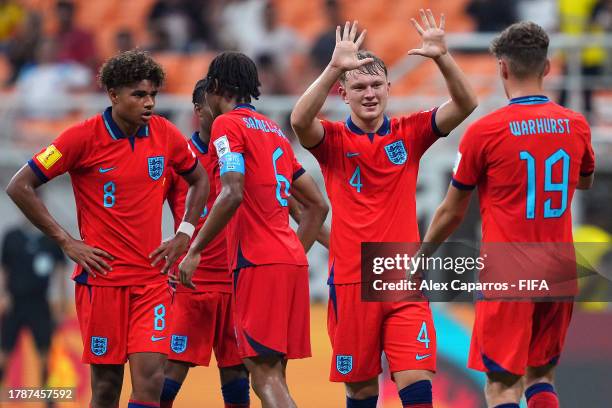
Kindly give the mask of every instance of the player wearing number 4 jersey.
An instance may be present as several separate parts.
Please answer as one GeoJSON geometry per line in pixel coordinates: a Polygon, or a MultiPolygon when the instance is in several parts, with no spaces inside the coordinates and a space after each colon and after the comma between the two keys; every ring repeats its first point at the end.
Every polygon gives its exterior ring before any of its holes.
{"type": "Polygon", "coordinates": [[[421,10],[423,27],[412,20],[423,41],[423,47],[409,53],[433,58],[444,76],[452,99],[438,108],[404,117],[391,119],[384,115],[390,87],[384,62],[370,53],[358,51],[366,31],[355,42],[357,27],[347,22],[342,36],[338,26],[335,49],[330,64],[299,100],[291,114],[291,123],[301,142],[319,161],[332,207],[331,243],[329,265],[330,297],[328,311],[328,329],[333,349],[330,380],[346,383],[347,407],[376,407],[378,395],[378,375],[381,371],[381,352],[385,352],[404,407],[432,407],[431,379],[436,366],[436,340],[430,308],[426,302],[362,302],[361,297],[361,242],[419,242],[415,200],[417,176],[420,158],[433,143],[459,125],[476,107],[476,98],[464,75],[446,50],[442,19],[438,27],[431,12],[421,10]],[[342,99],[350,106],[351,112],[346,122],[319,121],[316,117],[330,90],[339,79],[342,99]]]}
{"type": "Polygon", "coordinates": [[[211,131],[211,158],[219,163],[215,173],[215,182],[221,189],[208,217],[180,266],[180,278],[182,283],[190,286],[193,273],[199,264],[201,251],[205,254],[211,241],[225,226],[228,243],[228,263],[233,271],[234,322],[239,353],[252,378],[253,389],[266,407],[291,407],[296,406],[289,394],[285,377],[287,359],[310,357],[308,274],[306,253],[316,238],[327,213],[327,207],[312,178],[306,174],[295,158],[289,142],[278,125],[255,110],[249,101],[259,96],[259,82],[255,64],[245,55],[238,53],[222,53],[212,61],[206,78],[205,93],[207,103],[215,119],[211,131]],[[289,200],[291,194],[303,205],[297,234],[289,227],[289,200]]]}
{"type": "MultiPolygon", "coordinates": [[[[493,43],[491,49],[499,61],[500,74],[510,103],[472,124],[462,139],[451,185],[444,201],[437,211],[425,237],[424,254],[429,253],[452,233],[461,221],[467,207],[472,189],[478,187],[482,219],[482,242],[549,243],[542,246],[542,252],[553,243],[572,243],[571,202],[575,189],[589,189],[593,183],[594,155],[591,147],[589,126],[582,115],[557,105],[541,95],[543,78],[548,73],[550,65],[546,57],[549,40],[542,28],[533,23],[518,23],[506,29],[493,43]]],[[[515,302],[483,301],[476,304],[476,314],[469,360],[469,367],[488,373],[486,396],[489,407],[517,408],[524,388],[529,408],[555,408],[559,406],[553,384],[553,372],[560,355],[572,312],[572,302],[515,302]]]]}
{"type": "Polygon", "coordinates": [[[171,292],[157,264],[165,258],[166,262],[161,270],[165,272],[188,247],[190,236],[201,212],[208,193],[208,178],[181,134],[169,121],[153,114],[156,94],[163,81],[163,69],[145,53],[140,51],[129,51],[108,60],[100,70],[100,83],[107,91],[112,104],[104,112],[66,130],[48,147],[37,154],[13,178],[7,189],[8,193],[32,223],[58,242],[64,251],[77,265],[75,271],[77,313],[84,345],[83,362],[91,364],[92,384],[92,408],[118,406],[123,378],[124,363],[129,359],[133,390],[128,408],[158,407],[163,380],[163,368],[168,348],[167,311],[171,301],[171,292]],[[33,192],[34,188],[66,172],[70,174],[74,190],[81,241],[74,239],[56,222],[33,192]],[[187,223],[172,239],[161,245],[161,222],[164,197],[163,177],[168,167],[182,176],[190,186],[183,221],[187,223]]]}

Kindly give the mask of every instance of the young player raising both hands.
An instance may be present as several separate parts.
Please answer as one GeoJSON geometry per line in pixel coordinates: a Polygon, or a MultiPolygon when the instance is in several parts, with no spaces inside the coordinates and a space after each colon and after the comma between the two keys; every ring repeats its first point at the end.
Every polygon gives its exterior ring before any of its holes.
{"type": "Polygon", "coordinates": [[[475,95],[462,72],[448,52],[445,40],[444,18],[437,24],[430,10],[420,10],[422,26],[413,19],[413,24],[423,40],[422,48],[411,50],[410,54],[431,58],[437,65],[445,79],[451,99],[437,108],[403,117],[389,118],[385,114],[390,87],[384,62],[373,54],[359,49],[365,37],[365,30],[357,38],[357,23],[346,23],[344,30],[337,28],[335,49],[330,63],[319,77],[299,99],[291,115],[291,123],[301,142],[317,159],[321,167],[332,208],[332,218],[329,269],[330,300],[328,311],[328,327],[333,349],[330,380],[346,383],[347,407],[376,407],[378,396],[377,376],[381,371],[381,352],[385,352],[403,405],[413,407],[432,407],[431,379],[436,366],[436,340],[430,308],[426,302],[390,302],[368,303],[361,301],[361,242],[419,242],[415,198],[419,159],[434,142],[454,129],[475,109],[477,103],[475,95]],[[316,119],[331,89],[340,80],[340,95],[350,108],[350,115],[346,122],[333,122],[316,119]]]}

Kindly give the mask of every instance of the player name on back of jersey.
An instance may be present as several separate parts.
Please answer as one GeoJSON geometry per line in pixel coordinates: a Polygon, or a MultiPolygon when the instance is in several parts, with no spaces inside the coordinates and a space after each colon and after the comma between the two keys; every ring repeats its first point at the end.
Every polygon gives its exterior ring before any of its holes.
{"type": "Polygon", "coordinates": [[[259,130],[266,133],[275,133],[282,137],[286,138],[283,132],[276,124],[266,120],[263,120],[252,117],[246,117],[242,119],[248,129],[259,130]]]}
{"type": "Polygon", "coordinates": [[[544,134],[570,134],[570,119],[564,118],[552,118],[545,117],[533,119],[516,121],[509,121],[509,128],[513,136],[524,136],[544,134]]]}

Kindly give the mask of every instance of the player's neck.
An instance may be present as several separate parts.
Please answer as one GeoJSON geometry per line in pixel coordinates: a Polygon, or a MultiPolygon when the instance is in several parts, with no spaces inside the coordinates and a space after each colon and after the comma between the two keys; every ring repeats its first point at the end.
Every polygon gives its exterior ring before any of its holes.
{"type": "Polygon", "coordinates": [[[115,110],[112,110],[111,113],[112,118],[124,135],[128,137],[132,137],[135,136],[139,128],[139,126],[130,123],[121,118],[116,112],[115,110]]]}
{"type": "Polygon", "coordinates": [[[199,129],[198,136],[201,141],[206,144],[208,144],[210,141],[210,129],[205,129],[204,127],[200,126],[199,129]]]}
{"type": "Polygon", "coordinates": [[[368,121],[364,121],[355,114],[351,114],[351,119],[355,125],[365,133],[373,133],[377,132],[382,125],[384,120],[384,114],[379,117],[368,121]]]}
{"type": "Polygon", "coordinates": [[[509,81],[506,86],[508,99],[512,99],[522,97],[536,95],[542,95],[544,92],[541,79],[532,79],[534,80],[514,81],[509,81]]]}

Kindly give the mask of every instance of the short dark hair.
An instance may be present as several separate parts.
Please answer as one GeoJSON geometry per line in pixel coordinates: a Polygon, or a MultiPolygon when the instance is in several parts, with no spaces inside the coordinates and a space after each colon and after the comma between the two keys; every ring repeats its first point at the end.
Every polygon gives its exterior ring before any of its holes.
{"type": "Polygon", "coordinates": [[[236,98],[238,102],[250,102],[252,97],[257,100],[260,95],[259,87],[261,86],[258,76],[257,68],[255,64],[249,57],[242,53],[236,52],[223,52],[214,58],[210,65],[206,78],[205,91],[219,95],[223,95],[236,98]]]}
{"type": "MultiPolygon", "coordinates": [[[[387,77],[387,69],[386,65],[383,60],[370,51],[361,50],[357,52],[357,56],[360,61],[366,58],[372,58],[373,61],[360,67],[360,68],[356,70],[357,72],[370,75],[378,75],[383,74],[387,77]]],[[[345,83],[347,79],[347,74],[354,71],[346,71],[341,74],[340,79],[339,79],[341,83],[345,83]]]]}
{"type": "Polygon", "coordinates": [[[520,79],[536,75],[540,77],[543,73],[546,65],[549,42],[549,37],[542,27],[532,22],[519,22],[508,27],[491,42],[490,51],[498,58],[504,58],[508,60],[510,70],[513,75],[520,79]]]}
{"type": "Polygon", "coordinates": [[[202,104],[204,101],[205,97],[206,79],[202,79],[198,80],[194,87],[194,89],[192,93],[192,104],[202,104]]]}
{"type": "Polygon", "coordinates": [[[117,88],[133,85],[144,80],[150,80],[155,86],[159,87],[163,85],[165,74],[162,67],[150,57],[148,53],[141,50],[135,49],[120,53],[106,61],[100,69],[98,79],[101,86],[106,89],[117,88]]]}

